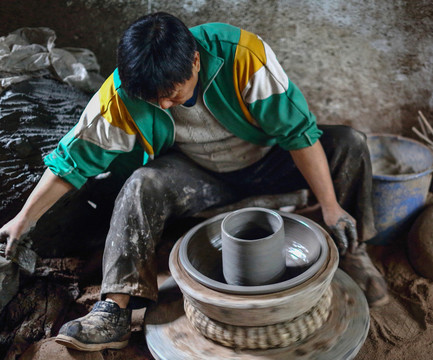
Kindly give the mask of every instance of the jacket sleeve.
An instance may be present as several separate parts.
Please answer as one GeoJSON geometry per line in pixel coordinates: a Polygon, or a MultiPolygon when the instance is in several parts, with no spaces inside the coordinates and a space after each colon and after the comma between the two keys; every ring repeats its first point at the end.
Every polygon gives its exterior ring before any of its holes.
{"type": "Polygon", "coordinates": [[[250,121],[257,126],[261,127],[267,134],[276,138],[278,145],[287,150],[295,150],[313,145],[320,137],[322,133],[317,127],[315,116],[310,112],[306,101],[299,89],[288,78],[272,50],[266,43],[254,34],[244,32],[241,36],[240,45],[244,42],[245,46],[239,48],[236,55],[238,64],[236,68],[239,73],[239,91],[243,102],[251,115],[250,121]]]}
{"type": "Polygon", "coordinates": [[[79,188],[86,182],[88,178],[104,172],[110,164],[119,154],[132,151],[136,142],[137,134],[134,124],[126,109],[118,96],[112,94],[108,97],[105,85],[94,95],[83,112],[77,125],[68,132],[60,141],[56,149],[44,158],[45,163],[53,173],[79,188]]]}

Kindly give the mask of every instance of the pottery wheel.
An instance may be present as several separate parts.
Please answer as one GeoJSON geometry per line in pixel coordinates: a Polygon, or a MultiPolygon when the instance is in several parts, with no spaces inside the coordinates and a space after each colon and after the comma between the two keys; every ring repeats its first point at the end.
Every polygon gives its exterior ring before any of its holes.
{"type": "Polygon", "coordinates": [[[282,359],[317,359],[324,360],[353,359],[363,344],[368,333],[370,321],[368,304],[360,288],[346,273],[338,268],[331,283],[333,294],[330,317],[321,328],[304,340],[287,347],[264,350],[237,350],[226,347],[207,339],[194,329],[187,319],[183,309],[183,297],[172,277],[160,288],[159,301],[157,305],[147,310],[145,320],[145,333],[147,344],[154,357],[159,360],[219,360],[223,359],[238,360],[282,359]]]}

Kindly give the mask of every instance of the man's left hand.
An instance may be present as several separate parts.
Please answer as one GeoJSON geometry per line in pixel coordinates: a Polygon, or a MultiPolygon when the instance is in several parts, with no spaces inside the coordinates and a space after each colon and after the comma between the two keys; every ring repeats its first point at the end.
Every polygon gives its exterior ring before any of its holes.
{"type": "Polygon", "coordinates": [[[330,231],[339,250],[341,255],[345,254],[347,250],[352,253],[356,249],[358,245],[358,239],[356,227],[356,220],[349,214],[341,208],[331,211],[323,211],[323,215],[325,223],[330,231]]]}

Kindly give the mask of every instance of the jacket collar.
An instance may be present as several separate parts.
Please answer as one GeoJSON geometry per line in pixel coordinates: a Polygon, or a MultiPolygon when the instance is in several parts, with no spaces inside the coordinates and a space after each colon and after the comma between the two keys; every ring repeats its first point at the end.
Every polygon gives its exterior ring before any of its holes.
{"type": "Polygon", "coordinates": [[[200,61],[201,69],[199,75],[200,81],[202,85],[203,92],[205,92],[218,73],[224,63],[223,59],[212,54],[208,51],[197,41],[198,49],[200,56],[200,61]]]}

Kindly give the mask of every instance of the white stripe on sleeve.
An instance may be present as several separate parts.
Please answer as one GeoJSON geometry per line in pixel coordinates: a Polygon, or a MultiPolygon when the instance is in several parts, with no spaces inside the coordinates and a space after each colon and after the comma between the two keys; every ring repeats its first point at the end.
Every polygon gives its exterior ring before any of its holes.
{"type": "Polygon", "coordinates": [[[250,79],[242,94],[245,102],[250,104],[258,100],[263,100],[275,94],[281,94],[287,91],[289,84],[289,80],[286,73],[279,63],[274,53],[267,43],[261,40],[264,44],[266,57],[266,64],[255,73],[250,79]]]}
{"type": "Polygon", "coordinates": [[[136,135],[127,133],[123,130],[117,127],[113,126],[101,115],[100,110],[99,94],[97,92],[89,102],[80,119],[76,127],[74,135],[77,138],[88,141],[106,150],[110,150],[128,152],[132,150],[136,140],[136,135]]]}

